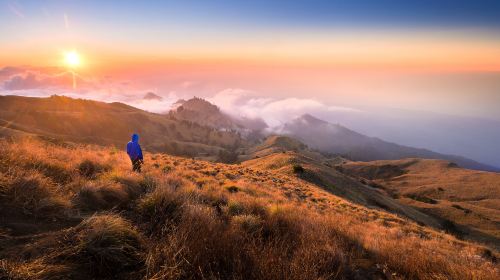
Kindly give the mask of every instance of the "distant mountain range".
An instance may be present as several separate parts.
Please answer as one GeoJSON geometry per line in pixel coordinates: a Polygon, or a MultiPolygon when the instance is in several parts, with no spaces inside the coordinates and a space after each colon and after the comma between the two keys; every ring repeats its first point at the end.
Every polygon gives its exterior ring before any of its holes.
{"type": "Polygon", "coordinates": [[[332,124],[314,117],[311,115],[307,114],[302,116],[284,124],[277,129],[277,133],[297,138],[312,148],[320,151],[324,153],[329,153],[343,156],[353,160],[363,161],[380,160],[386,160],[408,158],[413,158],[442,159],[454,162],[459,165],[465,168],[490,171],[498,171],[498,168],[477,162],[460,156],[440,154],[429,150],[410,147],[384,141],[378,138],[370,137],[356,132],[338,124],[332,124]]]}
{"type": "Polygon", "coordinates": [[[194,98],[187,100],[179,100],[174,108],[166,114],[155,114],[120,103],[108,103],[57,96],[46,98],[39,98],[12,96],[0,96],[0,135],[30,134],[81,142],[121,146],[125,144],[133,132],[139,133],[142,137],[141,141],[148,150],[195,157],[203,157],[209,160],[216,160],[219,154],[226,152],[236,153],[242,158],[247,158],[255,153],[265,138],[274,135],[285,135],[299,140],[311,148],[325,155],[340,155],[349,159],[362,161],[413,158],[443,159],[451,161],[465,168],[498,172],[498,168],[480,163],[460,156],[446,155],[427,150],[404,146],[363,135],[337,124],[332,124],[307,114],[292,120],[274,129],[270,129],[263,119],[237,119],[223,112],[215,105],[201,98],[194,98]]]}
{"type": "Polygon", "coordinates": [[[493,166],[500,167],[500,151],[497,146],[500,141],[500,120],[480,118],[469,116],[450,115],[437,112],[411,110],[381,107],[366,107],[360,106],[356,112],[339,110],[326,112],[322,111],[311,111],[305,113],[310,113],[316,117],[334,124],[340,124],[359,133],[382,139],[386,141],[412,147],[424,148],[444,154],[459,155],[493,166]]]}

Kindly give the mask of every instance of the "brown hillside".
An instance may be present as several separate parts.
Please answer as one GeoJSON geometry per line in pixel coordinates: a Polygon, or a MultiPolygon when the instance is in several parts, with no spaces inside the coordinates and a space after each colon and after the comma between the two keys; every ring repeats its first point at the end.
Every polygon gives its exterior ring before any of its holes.
{"type": "Polygon", "coordinates": [[[267,156],[268,155],[276,153],[280,153],[288,151],[292,151],[299,152],[309,157],[314,158],[318,160],[325,160],[324,156],[318,153],[309,150],[307,146],[298,140],[287,136],[273,135],[267,137],[263,142],[248,149],[244,153],[240,158],[243,160],[253,159],[267,156]]]}
{"type": "Polygon", "coordinates": [[[0,96],[0,135],[11,135],[13,131],[39,135],[76,142],[110,145],[114,145],[121,148],[133,132],[141,134],[143,147],[151,151],[161,151],[196,157],[199,154],[216,156],[220,151],[236,145],[240,145],[244,142],[236,133],[220,131],[194,123],[170,118],[164,115],[150,113],[121,103],[107,103],[57,96],[53,96],[49,98],[36,98],[12,96],[0,96]]]}
{"type": "Polygon", "coordinates": [[[495,261],[497,253],[486,248],[458,240],[452,236],[424,227],[385,211],[370,209],[343,199],[303,179],[279,169],[220,164],[175,157],[162,154],[146,154],[143,174],[130,172],[130,163],[125,154],[114,149],[65,143],[59,144],[29,140],[10,142],[2,140],[0,166],[0,279],[201,279],[498,279],[500,269],[495,261]]]}
{"type": "Polygon", "coordinates": [[[341,165],[341,169],[345,173],[370,180],[376,185],[384,189],[386,193],[395,198],[400,202],[406,205],[412,206],[436,217],[450,221],[449,226],[456,224],[454,231],[463,236],[491,244],[500,247],[500,173],[495,173],[470,170],[460,168],[450,162],[439,160],[407,159],[406,160],[361,162],[352,162],[341,165]]]}
{"type": "Polygon", "coordinates": [[[265,171],[272,171],[279,174],[295,177],[305,184],[317,188],[319,187],[338,196],[355,203],[369,207],[388,211],[402,215],[426,225],[437,228],[441,228],[439,221],[434,218],[409,207],[403,205],[382,193],[378,190],[340,173],[333,168],[327,165],[327,161],[321,163],[316,159],[307,156],[301,153],[291,152],[273,154],[260,158],[244,162],[242,165],[265,171]]]}

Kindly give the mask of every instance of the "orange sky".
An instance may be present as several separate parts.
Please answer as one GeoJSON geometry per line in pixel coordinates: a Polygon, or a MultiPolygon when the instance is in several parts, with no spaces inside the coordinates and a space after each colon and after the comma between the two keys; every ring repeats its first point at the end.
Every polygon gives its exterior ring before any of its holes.
{"type": "Polygon", "coordinates": [[[139,67],[138,71],[142,71],[144,66],[149,69],[178,66],[182,68],[188,65],[231,65],[235,70],[244,65],[311,67],[338,69],[359,69],[440,71],[500,71],[500,37],[488,33],[462,32],[413,31],[409,32],[377,32],[373,30],[355,30],[351,32],[333,30],[319,33],[309,32],[283,32],[273,36],[262,34],[248,38],[242,36],[207,38],[190,38],[178,41],[170,41],[166,38],[151,44],[138,42],[121,45],[106,41],[96,41],[100,38],[85,38],[85,34],[68,36],[48,34],[44,32],[33,37],[24,38],[24,42],[14,42],[1,45],[0,66],[26,65],[43,66],[61,65],[64,51],[77,49],[83,58],[84,66],[100,73],[104,69],[114,71],[129,71],[131,67],[139,67]]]}
{"type": "Polygon", "coordinates": [[[40,76],[25,81],[31,70],[24,71],[15,85],[11,83],[14,76],[1,77],[4,88],[18,90],[49,84],[51,92],[58,83],[67,90],[66,80],[47,78],[42,67],[59,66],[62,72],[69,69],[64,63],[64,53],[75,49],[80,55],[83,64],[74,69],[82,79],[94,82],[86,91],[97,90],[127,95],[135,92],[156,91],[160,94],[184,97],[189,95],[210,96],[230,87],[253,91],[258,95],[277,97],[290,96],[315,98],[321,101],[334,103],[383,105],[414,109],[445,110],[450,113],[500,117],[491,104],[495,104],[500,86],[496,78],[500,72],[500,36],[493,18],[491,23],[483,23],[484,15],[477,15],[477,23],[467,22],[470,9],[465,6],[459,11],[465,15],[458,23],[452,13],[443,20],[443,14],[436,18],[422,18],[424,14],[412,9],[425,9],[429,7],[399,7],[401,11],[393,15],[391,10],[360,9],[355,5],[343,12],[330,5],[332,1],[327,1],[318,6],[286,6],[265,4],[273,14],[264,15],[260,5],[239,4],[234,7],[226,3],[199,9],[192,3],[169,5],[164,3],[146,4],[131,2],[121,5],[112,2],[87,5],[76,2],[56,2],[52,3],[9,4],[0,8],[2,28],[0,35],[0,67],[15,66],[36,66],[40,76]],[[347,11],[354,18],[342,18],[347,11]],[[409,19],[399,17],[403,12],[409,19]]]}

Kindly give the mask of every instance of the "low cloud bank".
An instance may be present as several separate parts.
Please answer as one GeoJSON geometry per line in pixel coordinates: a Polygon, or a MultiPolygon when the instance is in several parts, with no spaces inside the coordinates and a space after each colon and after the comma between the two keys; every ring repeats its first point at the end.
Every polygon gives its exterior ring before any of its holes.
{"type": "Polygon", "coordinates": [[[327,105],[315,99],[297,98],[293,97],[287,98],[280,98],[261,97],[255,92],[242,89],[226,89],[219,92],[212,97],[208,98],[209,101],[219,106],[224,111],[229,114],[237,117],[241,117],[253,119],[263,118],[270,127],[275,127],[294,118],[298,117],[304,114],[316,114],[321,116],[333,112],[350,112],[355,113],[360,111],[353,108],[327,105]]]}
{"type": "Polygon", "coordinates": [[[195,95],[207,98],[211,102],[217,105],[225,112],[237,118],[249,120],[264,120],[270,127],[274,127],[306,113],[314,114],[320,117],[332,112],[357,112],[352,108],[327,105],[315,99],[299,98],[292,97],[288,98],[274,98],[262,96],[253,91],[239,88],[231,88],[225,89],[208,98],[202,91],[198,94],[193,94],[193,87],[203,87],[198,83],[191,81],[182,81],[178,84],[172,86],[172,91],[159,92],[156,88],[150,88],[138,85],[132,81],[126,80],[117,80],[111,77],[99,78],[76,76],[77,87],[73,90],[73,74],[64,69],[55,67],[49,68],[26,67],[5,67],[0,69],[0,95],[17,95],[37,97],[45,97],[55,94],[78,98],[90,99],[107,102],[121,102],[138,108],[157,113],[166,113],[178,99],[183,98],[188,99],[195,95]]]}
{"type": "Polygon", "coordinates": [[[89,99],[106,102],[120,102],[145,110],[158,113],[162,113],[168,111],[172,105],[178,98],[174,92],[169,92],[165,94],[159,93],[149,88],[140,87],[129,81],[118,81],[114,80],[109,77],[98,79],[91,77],[83,77],[77,74],[75,76],[77,87],[73,89],[73,73],[57,67],[45,68],[26,67],[5,67],[0,69],[0,95],[14,95],[34,97],[47,97],[56,94],[76,98],[89,99]]]}

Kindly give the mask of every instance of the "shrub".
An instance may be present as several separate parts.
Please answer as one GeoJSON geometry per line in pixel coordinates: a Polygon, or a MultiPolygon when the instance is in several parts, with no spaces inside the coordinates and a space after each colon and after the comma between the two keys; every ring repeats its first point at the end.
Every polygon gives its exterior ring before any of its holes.
{"type": "Polygon", "coordinates": [[[210,190],[196,191],[192,190],[188,192],[192,201],[197,203],[207,205],[215,208],[218,214],[222,214],[222,208],[228,205],[228,200],[227,196],[223,192],[216,190],[210,190]]]}
{"type": "Polygon", "coordinates": [[[245,213],[257,216],[263,219],[267,218],[269,216],[269,212],[267,207],[261,202],[255,199],[250,199],[252,200],[244,200],[243,202],[245,210],[245,213]]]}
{"type": "Polygon", "coordinates": [[[457,204],[452,204],[451,206],[457,209],[461,210],[466,214],[468,214],[472,212],[471,210],[464,208],[457,204]]]}
{"type": "Polygon", "coordinates": [[[116,214],[99,214],[91,217],[85,220],[66,234],[66,239],[68,242],[69,250],[63,251],[62,256],[68,257],[81,264],[89,266],[89,272],[93,272],[97,276],[117,277],[120,273],[134,270],[140,267],[144,260],[142,237],[131,224],[116,214]]]}
{"type": "Polygon", "coordinates": [[[184,257],[185,247],[182,240],[176,235],[172,234],[167,236],[159,242],[153,243],[149,248],[145,263],[146,271],[145,279],[181,279],[184,272],[183,268],[189,265],[184,257]]]}
{"type": "Polygon", "coordinates": [[[6,194],[8,201],[6,202],[21,210],[25,212],[23,213],[37,216],[41,214],[46,214],[58,212],[70,206],[69,201],[59,194],[57,187],[51,180],[35,172],[32,172],[18,177],[12,181],[7,189],[6,194]]]}
{"type": "Polygon", "coordinates": [[[119,183],[103,181],[97,181],[95,182],[87,182],[79,191],[76,196],[76,202],[79,207],[86,210],[108,210],[118,206],[123,205],[131,199],[125,188],[119,183]]]}
{"type": "Polygon", "coordinates": [[[0,279],[22,280],[45,279],[67,279],[71,278],[68,272],[69,272],[66,266],[62,265],[55,265],[43,262],[38,259],[28,262],[9,261],[4,259],[0,260],[0,279]]]}
{"type": "Polygon", "coordinates": [[[139,184],[141,188],[144,192],[150,192],[154,190],[158,185],[158,181],[155,177],[148,175],[144,175],[144,176],[139,182],[139,184]]]}
{"type": "Polygon", "coordinates": [[[176,190],[182,187],[189,185],[189,181],[179,176],[173,175],[169,175],[165,177],[163,183],[170,187],[174,190],[176,190]]]}
{"type": "Polygon", "coordinates": [[[240,236],[229,230],[227,224],[218,218],[213,208],[202,205],[187,205],[182,217],[182,221],[175,232],[175,235],[183,240],[183,246],[185,249],[182,254],[183,258],[189,263],[183,267],[184,273],[184,277],[179,278],[203,279],[206,275],[215,274],[218,276],[213,279],[241,279],[248,278],[251,274],[252,263],[250,258],[245,257],[246,253],[244,249],[245,243],[240,236]],[[250,269],[246,274],[241,274],[241,269],[250,269]]]}
{"type": "Polygon", "coordinates": [[[452,221],[445,219],[444,218],[441,222],[441,226],[447,233],[454,234],[458,236],[460,236],[462,233],[458,228],[452,221]]]}
{"type": "Polygon", "coordinates": [[[239,215],[244,213],[244,207],[241,203],[234,201],[230,201],[227,206],[228,212],[229,215],[234,216],[239,215]]]}
{"type": "Polygon", "coordinates": [[[257,233],[261,230],[262,226],[262,221],[259,216],[251,215],[238,215],[233,217],[232,222],[235,225],[240,228],[245,232],[250,233],[250,234],[257,233]]]}
{"type": "Polygon", "coordinates": [[[167,165],[166,165],[162,168],[162,172],[164,173],[168,173],[172,171],[173,169],[171,166],[167,165]]]}
{"type": "Polygon", "coordinates": [[[237,186],[233,186],[233,185],[231,186],[227,186],[225,187],[227,191],[229,191],[231,193],[235,193],[239,191],[239,188],[237,186]]]}
{"type": "Polygon", "coordinates": [[[106,165],[95,162],[88,159],[86,159],[79,163],[77,168],[80,174],[81,175],[89,179],[95,179],[99,174],[109,170],[112,168],[108,165],[106,165]]]}
{"type": "Polygon", "coordinates": [[[138,206],[139,213],[142,215],[145,220],[149,222],[148,224],[150,231],[155,232],[167,230],[170,224],[174,224],[179,222],[180,216],[184,205],[184,201],[182,197],[167,186],[160,186],[139,201],[138,206]]]}
{"type": "Polygon", "coordinates": [[[298,174],[303,174],[305,170],[300,164],[295,164],[292,166],[293,172],[293,173],[298,174]]]}
{"type": "Polygon", "coordinates": [[[408,194],[407,197],[412,199],[418,201],[425,203],[432,204],[436,204],[439,202],[431,198],[424,196],[422,196],[414,194],[408,194]]]}
{"type": "Polygon", "coordinates": [[[37,160],[28,163],[27,168],[32,168],[38,171],[47,177],[51,178],[55,182],[62,184],[67,183],[71,181],[72,177],[70,170],[66,169],[63,164],[57,163],[48,162],[37,160]]]}
{"type": "Polygon", "coordinates": [[[148,191],[148,189],[145,185],[141,183],[140,177],[136,174],[132,174],[128,175],[117,175],[112,177],[111,180],[112,181],[120,184],[124,190],[128,193],[130,199],[134,199],[138,198],[141,194],[148,191]]]}
{"type": "Polygon", "coordinates": [[[297,213],[281,207],[273,207],[269,216],[264,222],[263,225],[263,234],[265,238],[275,239],[284,241],[285,239],[292,246],[297,239],[300,235],[302,231],[301,220],[297,213]]]}

